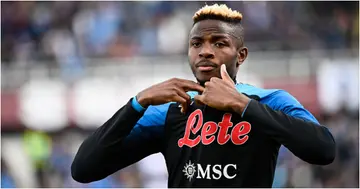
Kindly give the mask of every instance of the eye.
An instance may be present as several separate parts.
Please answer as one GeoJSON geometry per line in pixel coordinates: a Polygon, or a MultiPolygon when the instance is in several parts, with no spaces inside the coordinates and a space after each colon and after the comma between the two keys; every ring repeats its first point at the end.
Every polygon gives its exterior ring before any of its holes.
{"type": "Polygon", "coordinates": [[[221,42],[217,42],[216,44],[215,42],[215,46],[219,48],[226,46],[225,45],[225,44],[221,42]]]}
{"type": "Polygon", "coordinates": [[[201,44],[198,42],[193,42],[192,41],[191,46],[195,47],[199,47],[201,44]]]}

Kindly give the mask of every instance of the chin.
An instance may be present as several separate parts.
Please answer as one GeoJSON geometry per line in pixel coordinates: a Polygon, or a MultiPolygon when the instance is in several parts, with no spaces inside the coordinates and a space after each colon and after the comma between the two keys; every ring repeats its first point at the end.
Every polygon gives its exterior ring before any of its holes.
{"type": "Polygon", "coordinates": [[[219,77],[216,75],[212,75],[210,76],[197,76],[196,78],[200,85],[204,86],[205,82],[210,81],[211,78],[214,77],[219,77]]]}
{"type": "Polygon", "coordinates": [[[220,71],[219,70],[215,70],[207,72],[202,72],[198,70],[196,70],[195,68],[192,70],[195,77],[199,84],[200,83],[202,86],[206,83],[204,82],[211,81],[209,80],[213,77],[216,77],[221,78],[220,73],[220,71]]]}

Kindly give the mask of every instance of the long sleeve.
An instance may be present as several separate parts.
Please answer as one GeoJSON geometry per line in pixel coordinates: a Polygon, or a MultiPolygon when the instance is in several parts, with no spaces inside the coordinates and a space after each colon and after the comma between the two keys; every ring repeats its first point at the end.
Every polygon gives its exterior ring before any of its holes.
{"type": "Polygon", "coordinates": [[[329,130],[324,126],[320,125],[316,119],[293,97],[285,91],[279,91],[269,96],[264,101],[267,103],[262,103],[255,100],[251,100],[243,113],[243,118],[261,128],[259,129],[274,140],[288,148],[294,155],[307,162],[312,164],[325,165],[329,164],[334,161],[336,145],[333,137],[329,130]]]}
{"type": "Polygon", "coordinates": [[[134,108],[131,100],[119,110],[106,122],[93,133],[85,139],[85,140],[81,145],[75,157],[71,166],[71,171],[73,179],[82,183],[87,183],[103,179],[109,175],[142,159],[145,157],[154,153],[161,152],[162,144],[163,127],[165,123],[165,117],[164,115],[167,111],[167,104],[155,107],[153,106],[148,107],[145,113],[139,111],[134,108]]]}

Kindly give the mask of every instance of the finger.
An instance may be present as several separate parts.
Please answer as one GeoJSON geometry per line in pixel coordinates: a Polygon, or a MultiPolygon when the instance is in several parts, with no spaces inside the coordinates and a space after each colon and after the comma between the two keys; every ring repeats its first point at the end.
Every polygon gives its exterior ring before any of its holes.
{"type": "Polygon", "coordinates": [[[186,113],[188,109],[189,103],[184,103],[186,104],[181,104],[181,111],[182,113],[186,113]]]}
{"type": "Polygon", "coordinates": [[[177,86],[173,86],[172,88],[173,92],[173,96],[172,99],[176,99],[173,101],[180,103],[181,105],[181,112],[184,113],[186,112],[189,104],[190,104],[191,98],[182,88],[177,86]]]}
{"type": "Polygon", "coordinates": [[[216,77],[212,77],[210,80],[210,82],[216,82],[216,80],[222,80],[216,77]]]}
{"type": "Polygon", "coordinates": [[[171,101],[173,102],[177,102],[181,104],[182,104],[182,106],[183,108],[184,105],[183,104],[186,104],[187,102],[187,100],[182,97],[178,95],[176,95],[172,97],[171,101]]]}
{"type": "Polygon", "coordinates": [[[175,89],[177,94],[186,100],[186,103],[182,104],[182,109],[184,112],[182,113],[185,113],[186,112],[188,107],[191,102],[191,98],[190,95],[187,94],[182,88],[176,87],[175,89]]]}
{"type": "Polygon", "coordinates": [[[204,96],[202,95],[195,95],[194,98],[196,104],[200,105],[204,105],[205,104],[204,100],[204,96]]]}
{"type": "Polygon", "coordinates": [[[233,86],[234,85],[235,85],[234,81],[232,79],[229,75],[226,69],[226,68],[225,64],[222,64],[221,67],[221,78],[229,84],[233,86]]]}
{"type": "Polygon", "coordinates": [[[184,79],[180,80],[179,85],[182,88],[187,92],[188,91],[194,91],[203,92],[204,88],[204,87],[193,81],[187,80],[182,80],[184,79]]]}
{"type": "Polygon", "coordinates": [[[206,88],[207,86],[208,88],[211,83],[208,81],[207,82],[206,81],[204,85],[206,88]]]}
{"type": "Polygon", "coordinates": [[[188,101],[186,102],[190,102],[191,98],[190,95],[189,95],[184,91],[185,90],[179,87],[175,87],[174,89],[178,95],[182,97],[188,101]]]}

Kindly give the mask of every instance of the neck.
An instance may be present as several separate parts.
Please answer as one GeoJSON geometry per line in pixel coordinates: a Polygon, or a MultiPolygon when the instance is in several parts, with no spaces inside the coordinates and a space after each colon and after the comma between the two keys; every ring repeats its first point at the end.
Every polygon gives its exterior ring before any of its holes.
{"type": "MultiPolygon", "coordinates": [[[[198,84],[199,84],[204,87],[206,82],[208,81],[199,81],[198,79],[198,84]]],[[[237,82],[236,78],[237,77],[233,78],[234,83],[236,84],[237,82]]]]}

